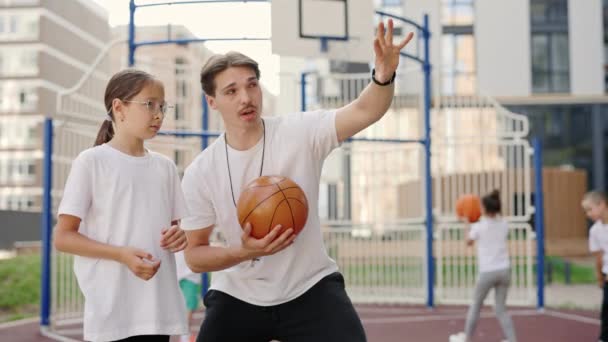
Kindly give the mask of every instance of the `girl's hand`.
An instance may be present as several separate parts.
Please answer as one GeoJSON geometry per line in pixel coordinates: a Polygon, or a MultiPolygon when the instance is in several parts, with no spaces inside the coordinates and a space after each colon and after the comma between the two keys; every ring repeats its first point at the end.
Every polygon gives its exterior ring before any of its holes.
{"type": "Polygon", "coordinates": [[[174,253],[183,250],[187,247],[187,240],[185,232],[176,225],[172,225],[171,228],[167,229],[166,228],[161,231],[161,236],[160,245],[163,249],[168,250],[174,253]]]}
{"type": "Polygon", "coordinates": [[[146,281],[152,278],[157,272],[160,266],[160,260],[155,260],[153,256],[146,251],[130,247],[122,247],[120,254],[120,262],[126,265],[131,271],[134,274],[138,277],[146,281]]]}

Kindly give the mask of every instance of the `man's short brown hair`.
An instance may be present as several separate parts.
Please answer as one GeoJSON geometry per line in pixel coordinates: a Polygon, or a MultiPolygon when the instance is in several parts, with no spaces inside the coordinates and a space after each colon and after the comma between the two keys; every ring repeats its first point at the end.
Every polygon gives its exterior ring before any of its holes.
{"type": "Polygon", "coordinates": [[[261,78],[258,63],[251,58],[241,53],[232,51],[225,54],[216,54],[209,58],[201,70],[201,75],[200,80],[203,91],[210,96],[215,96],[216,85],[215,82],[215,78],[217,74],[231,67],[248,67],[254,71],[257,79],[261,78]]]}

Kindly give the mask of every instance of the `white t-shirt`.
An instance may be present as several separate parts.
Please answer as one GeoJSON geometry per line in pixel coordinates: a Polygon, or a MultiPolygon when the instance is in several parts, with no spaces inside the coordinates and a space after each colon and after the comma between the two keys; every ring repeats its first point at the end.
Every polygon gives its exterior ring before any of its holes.
{"type": "Polygon", "coordinates": [[[185,203],[176,167],[171,160],[155,152],[149,152],[143,157],[129,156],[105,144],[84,151],[73,161],[71,171],[66,183],[58,214],[67,214],[81,218],[80,233],[94,240],[116,246],[129,246],[145,250],[161,261],[160,269],[148,282],[135,276],[126,265],[111,260],[74,256],[74,271],[85,300],[84,321],[84,339],[94,341],[116,340],[136,335],[151,334],[179,335],[188,333],[185,304],[177,283],[175,261],[172,253],[160,247],[161,229],[171,227],[171,221],[187,216],[185,203]]]}
{"type": "MultiPolygon", "coordinates": [[[[336,263],[327,255],[320,226],[318,207],[319,184],[323,162],[329,153],[339,145],[336,132],[334,111],[317,111],[264,118],[266,137],[263,170],[262,175],[280,175],[292,179],[303,189],[308,200],[309,210],[306,225],[295,240],[294,244],[274,255],[263,257],[256,261],[247,261],[213,274],[211,288],[222,291],[251,304],[263,306],[275,305],[289,301],[301,295],[324,277],[338,270],[336,263]]],[[[215,229],[220,229],[228,246],[241,245],[242,230],[239,224],[235,205],[231,193],[227,164],[225,139],[223,134],[196,158],[185,172],[182,184],[191,216],[182,220],[182,229],[198,229],[215,225],[215,229]]],[[[263,138],[256,145],[247,151],[238,151],[227,146],[234,197],[237,202],[243,187],[259,176],[263,146],[263,138]]]]}
{"type": "Polygon", "coordinates": [[[469,239],[476,240],[478,261],[479,267],[479,272],[488,272],[506,269],[510,266],[510,262],[507,247],[507,241],[509,230],[507,223],[500,218],[496,218],[482,217],[481,220],[473,224],[469,233],[469,239]]]}
{"type": "Polygon", "coordinates": [[[591,253],[600,251],[603,252],[602,271],[604,274],[608,274],[608,225],[604,224],[599,220],[594,223],[589,232],[589,249],[591,253]]]}

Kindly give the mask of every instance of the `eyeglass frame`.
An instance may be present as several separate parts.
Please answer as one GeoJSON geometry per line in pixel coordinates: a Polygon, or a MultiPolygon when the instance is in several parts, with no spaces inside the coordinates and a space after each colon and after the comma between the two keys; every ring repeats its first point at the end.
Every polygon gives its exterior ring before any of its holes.
{"type": "Polygon", "coordinates": [[[153,114],[151,115],[156,115],[157,113],[161,114],[163,118],[164,118],[168,109],[171,109],[175,107],[171,105],[166,101],[162,101],[164,102],[159,104],[158,110],[154,111],[151,109],[151,105],[154,104],[158,103],[158,102],[151,100],[144,101],[126,100],[120,100],[123,102],[141,104],[141,105],[145,105],[149,113],[153,114]]]}

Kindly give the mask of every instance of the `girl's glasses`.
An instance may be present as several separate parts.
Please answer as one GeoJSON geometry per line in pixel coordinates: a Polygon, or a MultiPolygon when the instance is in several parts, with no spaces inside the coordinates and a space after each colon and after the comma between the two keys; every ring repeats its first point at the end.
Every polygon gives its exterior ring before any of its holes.
{"type": "Polygon", "coordinates": [[[151,100],[145,101],[123,100],[123,102],[135,103],[143,105],[145,105],[149,113],[153,115],[160,113],[164,118],[164,116],[169,108],[173,108],[173,106],[171,106],[166,102],[159,102],[151,100]]]}

